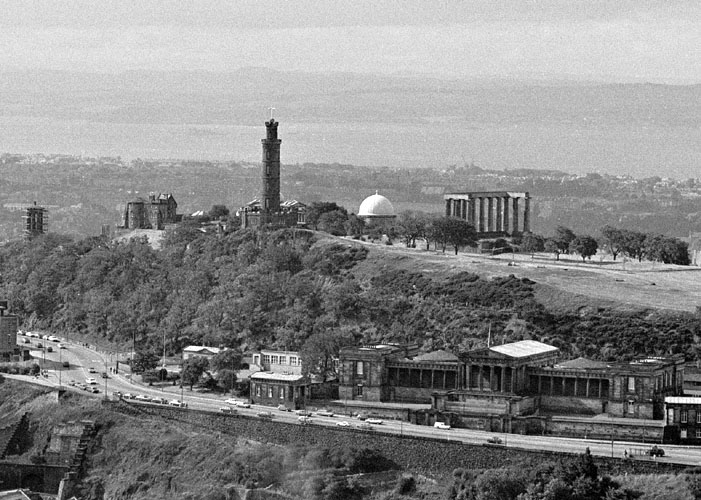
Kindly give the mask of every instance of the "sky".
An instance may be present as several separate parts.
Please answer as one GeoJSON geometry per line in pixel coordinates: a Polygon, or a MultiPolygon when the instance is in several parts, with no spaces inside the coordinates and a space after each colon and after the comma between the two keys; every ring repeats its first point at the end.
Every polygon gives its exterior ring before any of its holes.
{"type": "Polygon", "coordinates": [[[287,71],[372,73],[398,75],[427,75],[449,78],[511,78],[564,79],[624,82],[643,81],[680,84],[701,83],[701,1],[605,0],[358,0],[340,2],[335,0],[219,0],[91,0],[3,0],[3,14],[0,18],[0,66],[7,69],[45,69],[116,73],[128,70],[158,70],[233,71],[243,67],[258,66],[287,71]]]}

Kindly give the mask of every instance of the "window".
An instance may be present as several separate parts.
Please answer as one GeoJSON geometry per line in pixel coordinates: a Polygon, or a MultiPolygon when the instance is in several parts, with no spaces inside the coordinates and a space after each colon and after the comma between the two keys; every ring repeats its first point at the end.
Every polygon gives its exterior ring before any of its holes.
{"type": "Polygon", "coordinates": [[[268,398],[273,398],[273,388],[272,386],[268,386],[267,395],[268,398]]]}
{"type": "Polygon", "coordinates": [[[278,364],[279,357],[276,355],[271,355],[271,364],[278,364]]]}
{"type": "Polygon", "coordinates": [[[279,364],[283,365],[287,364],[287,357],[285,356],[280,356],[279,360],[279,364]]]}
{"type": "Polygon", "coordinates": [[[296,366],[297,364],[297,357],[295,356],[290,356],[289,359],[289,364],[293,366],[296,366]]]}
{"type": "Polygon", "coordinates": [[[680,422],[683,423],[687,423],[688,419],[688,411],[686,410],[682,410],[680,414],[680,422]]]}
{"type": "Polygon", "coordinates": [[[356,364],[356,375],[361,377],[364,376],[364,362],[362,361],[357,361],[356,364]]]}
{"type": "Polygon", "coordinates": [[[256,383],[255,392],[256,396],[261,397],[261,386],[257,384],[256,383]]]}
{"type": "Polygon", "coordinates": [[[629,377],[628,380],[628,392],[635,392],[635,378],[633,377],[629,377]]]}
{"type": "Polygon", "coordinates": [[[263,357],[263,364],[265,365],[270,364],[270,355],[264,354],[263,357]]]}
{"type": "Polygon", "coordinates": [[[260,355],[254,355],[253,358],[253,364],[258,365],[260,364],[260,355]]]}
{"type": "Polygon", "coordinates": [[[279,391],[279,399],[281,399],[281,400],[285,398],[285,389],[284,387],[280,387],[278,393],[279,391]]]}
{"type": "Polygon", "coordinates": [[[696,413],[696,423],[701,423],[701,410],[697,410],[696,413]]]}
{"type": "Polygon", "coordinates": [[[696,429],[695,433],[695,437],[698,439],[701,438],[701,429],[696,429]]]}
{"type": "Polygon", "coordinates": [[[635,410],[635,407],[633,402],[629,402],[628,405],[628,413],[630,414],[634,414],[635,410]]]}
{"type": "Polygon", "coordinates": [[[362,385],[358,385],[356,388],[356,396],[362,396],[363,394],[363,387],[362,385]]]}

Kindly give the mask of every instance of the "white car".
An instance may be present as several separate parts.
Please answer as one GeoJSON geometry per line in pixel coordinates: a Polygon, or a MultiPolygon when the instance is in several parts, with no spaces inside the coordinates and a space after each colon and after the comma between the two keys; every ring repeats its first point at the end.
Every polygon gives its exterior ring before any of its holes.
{"type": "Polygon", "coordinates": [[[239,400],[233,399],[229,399],[225,400],[225,403],[229,405],[236,406],[239,402],[239,400]]]}
{"type": "Polygon", "coordinates": [[[339,421],[335,423],[337,424],[335,425],[343,427],[349,427],[350,425],[350,423],[346,421],[339,421]]]}
{"type": "Polygon", "coordinates": [[[367,422],[369,424],[374,424],[379,425],[383,423],[383,420],[375,418],[368,418],[364,421],[367,422]]]}
{"type": "Polygon", "coordinates": [[[181,400],[173,399],[175,400],[171,400],[169,403],[170,406],[181,407],[187,407],[187,404],[184,402],[179,401],[181,400]]]}
{"type": "Polygon", "coordinates": [[[321,410],[316,412],[318,416],[329,417],[333,417],[334,415],[334,413],[330,411],[326,410],[321,410]]]}
{"type": "Polygon", "coordinates": [[[86,378],[86,384],[92,385],[96,385],[97,384],[97,380],[94,378],[86,378]]]}
{"type": "Polygon", "coordinates": [[[50,335],[47,340],[54,342],[60,342],[60,338],[56,337],[57,336],[50,335]]]}
{"type": "Polygon", "coordinates": [[[151,402],[151,398],[149,396],[143,395],[137,395],[135,398],[136,400],[146,402],[151,402]]]}
{"type": "Polygon", "coordinates": [[[66,348],[65,344],[61,343],[59,343],[58,346],[59,349],[66,349],[66,348]]]}
{"type": "Polygon", "coordinates": [[[245,408],[249,408],[251,407],[250,403],[243,401],[238,401],[236,404],[237,407],[245,408]]]}
{"type": "Polygon", "coordinates": [[[434,424],[434,428],[438,429],[447,430],[451,428],[452,427],[448,424],[444,422],[435,422],[434,424]]]}

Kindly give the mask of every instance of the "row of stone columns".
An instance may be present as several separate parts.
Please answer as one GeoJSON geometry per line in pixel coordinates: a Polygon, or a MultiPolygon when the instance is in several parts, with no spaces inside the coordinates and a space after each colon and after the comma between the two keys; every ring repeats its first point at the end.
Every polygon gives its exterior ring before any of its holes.
{"type": "Polygon", "coordinates": [[[419,372],[418,382],[418,388],[427,387],[427,388],[444,389],[456,389],[458,386],[448,387],[448,374],[447,370],[436,370],[432,369],[428,370],[420,369],[418,370],[406,368],[397,368],[396,376],[397,378],[396,382],[398,386],[404,386],[401,382],[406,380],[408,382],[406,386],[414,387],[411,383],[412,377],[412,373],[419,372]],[[430,386],[425,386],[424,381],[430,376],[430,386]]]}
{"type": "Polygon", "coordinates": [[[471,223],[478,233],[494,232],[511,234],[530,231],[530,197],[524,197],[523,218],[523,228],[519,229],[519,202],[520,198],[508,196],[469,196],[465,199],[446,199],[446,216],[453,216],[461,218],[471,223]]]}
{"type": "Polygon", "coordinates": [[[517,369],[505,366],[483,365],[467,365],[465,375],[465,389],[470,390],[474,389],[481,391],[498,391],[504,393],[509,392],[513,392],[517,386],[517,369]],[[507,369],[511,372],[507,385],[507,376],[505,376],[507,369]],[[495,385],[495,374],[499,373],[498,383],[495,385]],[[489,374],[488,383],[484,384],[487,372],[489,374]],[[473,370],[477,372],[474,375],[473,370]]]}
{"type": "Polygon", "coordinates": [[[547,376],[538,375],[537,392],[539,394],[551,395],[576,396],[596,398],[607,397],[609,392],[609,379],[569,377],[547,376]],[[573,387],[572,391],[567,391],[567,383],[568,379],[573,387]],[[561,384],[561,390],[555,391],[556,384],[561,384]],[[562,379],[557,381],[555,379],[562,379]]]}

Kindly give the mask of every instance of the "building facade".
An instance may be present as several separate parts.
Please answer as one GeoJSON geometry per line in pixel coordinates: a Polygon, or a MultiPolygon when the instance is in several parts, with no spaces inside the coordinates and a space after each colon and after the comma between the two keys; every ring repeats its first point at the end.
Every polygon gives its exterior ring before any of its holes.
{"type": "Polygon", "coordinates": [[[182,218],[177,213],[177,203],[172,194],[160,194],[150,193],[148,199],[139,198],[127,203],[123,216],[122,227],[126,229],[152,229],[163,230],[166,225],[178,222],[182,218]]]}
{"type": "Polygon", "coordinates": [[[184,361],[185,360],[197,357],[203,357],[209,360],[218,354],[222,351],[222,349],[213,347],[203,346],[196,346],[192,345],[184,348],[182,357],[184,361]]]}
{"type": "Polygon", "coordinates": [[[25,239],[30,239],[45,233],[48,229],[48,213],[45,207],[37,206],[35,201],[34,204],[26,208],[24,217],[24,231],[25,239]]]}
{"type": "Polygon", "coordinates": [[[311,380],[303,375],[301,357],[297,351],[289,351],[263,350],[259,353],[254,353],[252,357],[252,363],[261,370],[250,375],[250,403],[271,406],[278,406],[283,405],[291,410],[304,408],[311,397],[311,380]]]}
{"type": "Polygon", "coordinates": [[[664,440],[666,442],[696,445],[701,445],[701,397],[693,396],[678,396],[676,397],[666,397],[664,402],[665,412],[665,417],[664,440]]]}
{"type": "Polygon", "coordinates": [[[479,238],[491,238],[505,236],[516,236],[530,231],[530,196],[528,192],[455,192],[444,194],[445,208],[445,215],[449,217],[457,217],[467,221],[474,226],[479,238]]]}
{"type": "Polygon", "coordinates": [[[8,304],[6,300],[0,301],[0,361],[12,361],[14,356],[20,355],[20,349],[16,341],[19,324],[19,319],[15,316],[7,314],[8,304]]]}

